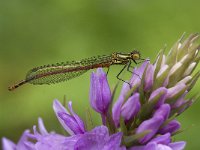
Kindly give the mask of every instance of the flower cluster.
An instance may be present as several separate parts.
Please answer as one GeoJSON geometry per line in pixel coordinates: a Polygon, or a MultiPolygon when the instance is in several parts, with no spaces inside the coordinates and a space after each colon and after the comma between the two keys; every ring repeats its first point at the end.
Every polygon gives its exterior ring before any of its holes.
{"type": "Polygon", "coordinates": [[[33,134],[28,130],[25,131],[17,144],[15,144],[6,138],[2,138],[3,150],[127,150],[181,150],[185,148],[186,142],[183,141],[173,142],[172,137],[179,132],[181,124],[175,118],[182,113],[198,98],[197,96],[187,99],[186,96],[194,86],[200,75],[200,71],[191,76],[199,61],[198,51],[200,46],[194,42],[199,38],[198,34],[193,34],[184,41],[182,43],[182,39],[178,40],[167,55],[164,55],[164,50],[161,50],[155,62],[152,64],[148,61],[144,61],[140,67],[133,70],[133,74],[128,84],[125,82],[115,104],[113,99],[116,88],[111,92],[107,79],[107,75],[103,72],[102,68],[98,68],[96,73],[91,73],[90,98],[91,107],[97,112],[100,113],[102,120],[102,126],[93,127],[91,121],[90,115],[85,123],[73,110],[71,100],[68,104],[68,110],[57,100],[54,101],[53,108],[58,119],[62,126],[69,134],[69,136],[61,135],[54,132],[47,132],[47,131],[40,117],[38,121],[38,131],[35,125],[33,128],[33,134]]]}

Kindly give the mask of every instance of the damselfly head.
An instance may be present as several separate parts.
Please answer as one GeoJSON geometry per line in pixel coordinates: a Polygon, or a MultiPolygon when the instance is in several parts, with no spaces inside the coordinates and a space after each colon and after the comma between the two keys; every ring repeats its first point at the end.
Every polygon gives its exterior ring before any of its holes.
{"type": "Polygon", "coordinates": [[[131,57],[133,60],[137,60],[141,59],[141,56],[139,51],[135,50],[131,52],[131,57]]]}

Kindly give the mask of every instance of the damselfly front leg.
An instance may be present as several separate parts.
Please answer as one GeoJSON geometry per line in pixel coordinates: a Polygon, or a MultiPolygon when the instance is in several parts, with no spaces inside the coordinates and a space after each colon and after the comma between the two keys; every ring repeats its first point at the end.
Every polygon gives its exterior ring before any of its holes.
{"type": "MultiPolygon", "coordinates": [[[[141,77],[136,73],[132,71],[130,71],[134,69],[133,68],[135,67],[131,66],[132,61],[131,63],[131,59],[128,64],[127,71],[131,73],[137,75],[141,80],[141,77]],[[131,70],[130,69],[131,67],[131,70]]],[[[137,63],[134,59],[133,61],[137,66],[138,63],[138,61],[137,63]]]]}
{"type": "Polygon", "coordinates": [[[121,71],[120,71],[116,77],[117,77],[117,79],[122,81],[128,84],[129,84],[129,85],[131,89],[131,84],[130,83],[126,81],[121,78],[119,78],[120,75],[128,65],[130,63],[126,63],[128,64],[125,64],[121,71]]]}

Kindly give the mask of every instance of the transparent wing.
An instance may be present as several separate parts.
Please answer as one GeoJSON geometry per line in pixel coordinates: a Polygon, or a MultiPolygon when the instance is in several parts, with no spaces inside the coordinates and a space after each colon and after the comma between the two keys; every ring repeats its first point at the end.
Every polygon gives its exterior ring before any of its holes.
{"type": "Polygon", "coordinates": [[[90,69],[95,68],[94,66],[97,64],[102,64],[107,63],[112,60],[110,55],[107,56],[103,55],[104,56],[90,57],[92,58],[83,59],[80,61],[75,61],[58,63],[56,64],[46,65],[34,68],[29,71],[26,76],[26,82],[28,82],[34,84],[49,84],[56,83],[68,80],[79,76],[86,72],[86,71],[90,69]]]}
{"type": "MultiPolygon", "coordinates": [[[[47,76],[46,76],[39,78],[30,80],[29,83],[34,84],[52,84],[61,82],[66,81],[68,80],[79,76],[86,72],[88,70],[83,70],[81,71],[71,72],[63,73],[55,74],[47,76]]],[[[29,75],[31,75],[30,73],[29,75]]]]}

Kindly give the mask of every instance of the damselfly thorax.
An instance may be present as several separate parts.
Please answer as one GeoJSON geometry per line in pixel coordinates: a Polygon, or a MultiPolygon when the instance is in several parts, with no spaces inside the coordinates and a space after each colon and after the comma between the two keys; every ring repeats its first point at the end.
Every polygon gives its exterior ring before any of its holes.
{"type": "Polygon", "coordinates": [[[79,61],[72,61],[53,64],[36,67],[27,72],[26,78],[18,83],[13,85],[8,88],[11,91],[22,85],[26,83],[29,83],[37,85],[48,84],[58,83],[64,81],[77,77],[81,75],[87,71],[91,69],[99,68],[100,67],[104,68],[108,68],[112,65],[124,65],[124,66],[116,77],[120,80],[127,82],[122,79],[118,77],[126,67],[129,72],[130,70],[130,66],[133,61],[136,65],[138,60],[142,60],[143,61],[145,59],[142,59],[139,52],[135,50],[129,53],[113,53],[110,55],[105,55],[99,56],[83,59],[79,61]]]}

